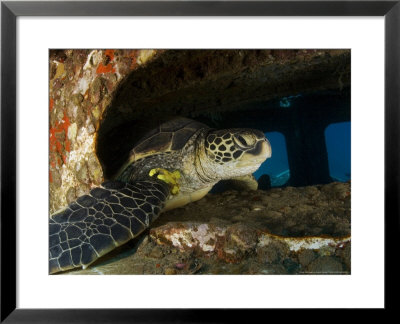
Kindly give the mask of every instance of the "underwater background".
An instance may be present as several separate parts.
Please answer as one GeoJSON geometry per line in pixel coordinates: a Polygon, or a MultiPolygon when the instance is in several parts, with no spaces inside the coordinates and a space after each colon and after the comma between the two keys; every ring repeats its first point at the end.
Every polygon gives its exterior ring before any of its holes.
{"type": "Polygon", "coordinates": [[[132,148],[142,135],[164,119],[176,116],[190,118],[215,129],[248,128],[261,130],[271,142],[272,156],[253,174],[258,182],[258,190],[244,190],[233,181],[221,181],[202,199],[164,213],[152,223],[150,228],[124,245],[114,250],[86,269],[71,271],[72,274],[351,274],[351,51],[347,49],[192,50],[82,49],[82,50],[50,50],[49,123],[49,208],[52,213],[86,195],[90,190],[112,177],[126,161],[132,148]]]}
{"type": "MultiPolygon", "coordinates": [[[[327,157],[329,168],[329,175],[332,181],[345,182],[351,180],[351,121],[332,122],[328,124],[325,129],[323,134],[325,143],[327,157]]],[[[254,174],[255,178],[259,180],[261,176],[266,174],[270,177],[271,187],[282,187],[289,183],[291,174],[289,165],[288,156],[287,140],[282,132],[274,131],[264,133],[272,145],[272,157],[265,161],[261,166],[254,174]]],[[[274,101],[276,105],[283,109],[296,109],[300,110],[304,109],[303,105],[312,103],[313,97],[319,98],[320,93],[316,93],[310,96],[306,103],[301,99],[302,95],[282,98],[279,102],[274,101]]],[[[338,110],[347,104],[346,98],[343,98],[343,102],[337,101],[338,110]]],[[[322,93],[328,103],[334,96],[322,93]]],[[[313,156],[313,150],[309,149],[308,155],[313,156]]],[[[314,127],[311,123],[310,127],[314,127]]]]}
{"type": "MultiPolygon", "coordinates": [[[[318,92],[302,93],[254,104],[245,105],[242,110],[205,116],[198,116],[199,120],[214,128],[225,128],[246,127],[262,130],[270,142],[272,149],[272,157],[266,160],[253,175],[258,182],[258,189],[267,190],[274,187],[284,187],[288,186],[297,187],[326,184],[334,182],[347,182],[351,180],[351,121],[350,88],[318,92]]],[[[212,193],[224,191],[227,186],[219,183],[213,188],[212,193]]]]}

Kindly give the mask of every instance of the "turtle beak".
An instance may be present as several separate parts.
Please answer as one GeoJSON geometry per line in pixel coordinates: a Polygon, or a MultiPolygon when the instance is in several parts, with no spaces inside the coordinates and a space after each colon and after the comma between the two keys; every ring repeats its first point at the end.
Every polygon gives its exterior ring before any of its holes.
{"type": "Polygon", "coordinates": [[[271,146],[268,140],[264,137],[265,138],[261,140],[256,144],[255,148],[249,151],[245,152],[241,159],[238,163],[237,167],[244,167],[253,166],[257,165],[257,169],[264,161],[272,156],[272,153],[271,146]]]}
{"type": "Polygon", "coordinates": [[[272,151],[270,143],[267,138],[264,138],[264,140],[259,142],[256,147],[257,153],[255,156],[253,161],[260,164],[264,162],[264,161],[272,156],[272,151]]]}
{"type": "Polygon", "coordinates": [[[263,145],[262,150],[263,154],[265,154],[265,160],[269,158],[271,158],[272,154],[272,149],[269,141],[266,137],[265,139],[262,145],[263,145]]]}

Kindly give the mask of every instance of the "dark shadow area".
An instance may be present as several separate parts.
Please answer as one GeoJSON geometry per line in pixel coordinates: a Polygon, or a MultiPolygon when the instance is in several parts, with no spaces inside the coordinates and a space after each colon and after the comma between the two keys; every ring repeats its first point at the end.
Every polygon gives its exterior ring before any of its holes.
{"type": "Polygon", "coordinates": [[[287,50],[225,50],[187,50],[183,51],[166,51],[158,55],[154,61],[135,71],[124,80],[116,91],[113,100],[103,115],[101,124],[97,134],[97,153],[107,179],[112,177],[127,158],[130,150],[141,137],[160,122],[174,116],[184,116],[198,120],[213,128],[247,127],[261,130],[265,132],[280,132],[285,136],[290,174],[290,179],[287,185],[302,186],[327,183],[331,182],[324,132],[329,124],[350,120],[350,51],[343,50],[340,54],[331,55],[329,50],[318,56],[315,51],[287,50]]]}

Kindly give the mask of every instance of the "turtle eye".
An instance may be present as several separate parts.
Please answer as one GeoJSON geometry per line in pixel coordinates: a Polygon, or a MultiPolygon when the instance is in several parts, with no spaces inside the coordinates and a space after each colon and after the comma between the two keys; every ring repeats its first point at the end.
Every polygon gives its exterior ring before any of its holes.
{"type": "Polygon", "coordinates": [[[235,135],[235,139],[237,144],[242,147],[246,148],[251,147],[255,144],[256,141],[254,137],[250,135],[246,134],[241,134],[243,135],[235,135]]]}

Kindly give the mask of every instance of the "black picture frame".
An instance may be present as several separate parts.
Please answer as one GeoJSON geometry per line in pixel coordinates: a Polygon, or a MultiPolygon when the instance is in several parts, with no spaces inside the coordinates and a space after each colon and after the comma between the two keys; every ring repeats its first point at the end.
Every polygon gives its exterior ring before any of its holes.
{"type": "Polygon", "coordinates": [[[100,323],[157,322],[230,322],[237,318],[238,312],[243,313],[251,319],[255,310],[226,310],[220,309],[206,312],[202,310],[132,309],[22,309],[16,308],[16,173],[16,39],[17,35],[16,20],[19,16],[249,16],[384,16],[385,22],[385,182],[385,310],[393,309],[395,302],[395,289],[398,276],[394,270],[393,261],[398,254],[394,240],[399,234],[399,164],[400,150],[399,139],[400,117],[400,0],[394,1],[159,1],[97,2],[94,7],[92,2],[81,2],[39,1],[19,2],[5,1],[1,3],[1,322],[10,323],[100,323]]]}

